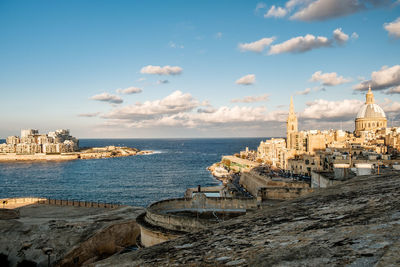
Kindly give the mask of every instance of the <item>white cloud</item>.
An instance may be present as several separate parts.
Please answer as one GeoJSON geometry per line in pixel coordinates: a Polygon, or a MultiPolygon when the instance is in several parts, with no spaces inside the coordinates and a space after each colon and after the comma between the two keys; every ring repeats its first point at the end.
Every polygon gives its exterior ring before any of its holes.
{"type": "Polygon", "coordinates": [[[339,44],[343,44],[347,42],[349,38],[349,36],[347,34],[343,33],[341,28],[338,28],[334,30],[333,35],[334,40],[339,44]]]}
{"type": "Polygon", "coordinates": [[[115,104],[121,104],[123,101],[121,97],[116,95],[112,95],[105,92],[104,93],[92,96],[90,99],[94,100],[99,101],[107,102],[115,104]]]}
{"type": "Polygon", "coordinates": [[[282,43],[270,46],[269,55],[275,54],[288,53],[288,52],[293,53],[300,53],[308,51],[316,48],[323,47],[327,47],[331,45],[331,41],[328,38],[319,36],[317,37],[308,33],[304,38],[303,36],[295,37],[286,41],[282,43]]]}
{"type": "Polygon", "coordinates": [[[363,101],[354,99],[347,99],[339,101],[330,101],[322,99],[318,99],[311,102],[307,103],[307,107],[305,109],[301,114],[301,118],[308,119],[322,119],[335,121],[346,120],[354,118],[361,107],[364,104],[363,101]]]}
{"type": "Polygon", "coordinates": [[[352,40],[353,38],[354,40],[359,38],[359,35],[355,32],[353,32],[351,36],[352,40]]]}
{"type": "Polygon", "coordinates": [[[285,53],[302,53],[314,49],[324,47],[329,47],[333,45],[334,41],[339,44],[343,44],[348,41],[349,38],[347,34],[343,33],[340,28],[333,31],[333,39],[328,39],[327,37],[321,36],[316,37],[312,34],[308,34],[305,36],[300,36],[292,38],[282,43],[271,46],[268,53],[269,55],[285,53]]]}
{"type": "Polygon", "coordinates": [[[143,103],[137,103],[133,105],[117,108],[113,110],[104,116],[104,118],[119,119],[136,119],[153,118],[154,116],[166,114],[175,114],[180,112],[189,111],[195,108],[200,105],[197,100],[196,100],[188,93],[185,94],[180,91],[176,91],[161,100],[147,101],[143,103]]]}
{"type": "Polygon", "coordinates": [[[94,113],[83,113],[77,115],[80,117],[97,117],[100,113],[101,112],[96,112],[94,113]]]}
{"type": "Polygon", "coordinates": [[[222,32],[218,32],[215,34],[215,38],[219,40],[222,39],[222,34],[223,36],[222,32]]]}
{"type": "Polygon", "coordinates": [[[290,13],[291,14],[290,19],[294,20],[311,21],[320,21],[329,19],[348,15],[365,10],[382,6],[391,6],[392,2],[391,0],[290,0],[285,3],[285,8],[272,6],[270,10],[270,14],[266,13],[264,17],[283,17],[290,13]]]}
{"type": "Polygon", "coordinates": [[[272,38],[263,38],[257,41],[249,43],[241,43],[238,45],[239,49],[243,52],[246,51],[250,51],[260,53],[275,40],[275,37],[270,37],[272,38]]]}
{"type": "Polygon", "coordinates": [[[277,7],[274,5],[272,5],[270,9],[268,11],[264,16],[265,18],[270,17],[282,18],[282,17],[286,16],[287,12],[287,10],[281,7],[277,7]]]}
{"type": "Polygon", "coordinates": [[[176,75],[181,74],[183,70],[181,67],[177,66],[170,66],[168,65],[163,67],[159,66],[148,65],[148,66],[143,67],[140,72],[140,73],[145,74],[149,74],[168,75],[176,75]]]}
{"type": "Polygon", "coordinates": [[[400,38],[400,17],[394,21],[389,23],[385,23],[384,26],[385,30],[387,30],[389,34],[390,35],[396,38],[400,38]]]}
{"type": "Polygon", "coordinates": [[[338,76],[336,72],[328,73],[322,73],[322,71],[316,71],[312,76],[310,80],[311,82],[315,82],[317,81],[322,83],[322,85],[327,86],[333,86],[338,85],[352,81],[350,80],[352,79],[347,79],[342,76],[338,76]]]}
{"type": "Polygon", "coordinates": [[[287,115],[287,111],[279,111],[267,112],[266,107],[241,107],[237,106],[233,107],[226,107],[224,106],[219,108],[213,113],[199,113],[191,115],[191,119],[200,123],[226,123],[253,122],[276,121],[285,121],[287,115]]]}
{"type": "Polygon", "coordinates": [[[235,83],[241,85],[250,85],[254,83],[255,82],[255,78],[256,78],[254,74],[251,74],[244,76],[237,80],[236,81],[235,83]]]}
{"type": "Polygon", "coordinates": [[[303,1],[303,3],[297,3],[300,7],[291,17],[291,19],[306,21],[314,21],[319,20],[319,21],[348,15],[370,8],[382,6],[389,6],[391,1],[387,0],[316,0],[314,1],[303,1]]]}
{"type": "MultiPolygon", "coordinates": [[[[144,128],[167,127],[179,127],[204,129],[204,127],[212,127],[216,129],[232,129],[232,127],[239,127],[239,125],[249,127],[260,127],[260,123],[267,122],[276,123],[285,121],[287,116],[287,111],[281,111],[277,110],[268,112],[264,106],[256,107],[241,107],[237,106],[231,107],[224,107],[215,108],[209,105],[208,101],[199,101],[195,99],[188,93],[185,94],[179,91],[175,92],[161,100],[148,101],[114,109],[107,114],[100,117],[106,121],[101,126],[108,127],[113,126],[129,128],[144,128]]],[[[256,97],[251,97],[247,100],[267,100],[268,94],[256,97]]]]}
{"type": "Polygon", "coordinates": [[[316,0],[288,0],[290,1],[286,2],[285,6],[288,10],[292,10],[296,7],[300,5],[307,5],[312,2],[316,0]]]}
{"type": "Polygon", "coordinates": [[[311,88],[307,88],[303,91],[298,91],[297,90],[296,95],[306,95],[310,93],[311,92],[311,88]]]}
{"type": "Polygon", "coordinates": [[[371,80],[365,81],[358,84],[353,87],[353,89],[358,90],[367,90],[370,84],[373,90],[381,90],[400,85],[400,65],[395,65],[391,67],[384,66],[380,69],[382,70],[372,72],[371,76],[371,80]]]}
{"type": "Polygon", "coordinates": [[[256,96],[247,96],[243,98],[239,99],[232,99],[231,102],[234,103],[250,103],[261,102],[268,101],[269,97],[269,94],[262,94],[264,95],[256,96]]]}
{"type": "Polygon", "coordinates": [[[142,92],[142,89],[141,88],[133,87],[127,87],[129,88],[121,89],[117,89],[116,92],[122,94],[128,94],[126,95],[140,93],[142,92]]]}
{"type": "Polygon", "coordinates": [[[124,118],[112,117],[103,125],[112,126],[121,126],[129,128],[151,128],[159,126],[194,128],[214,127],[221,128],[234,126],[235,127],[246,125],[246,127],[253,126],[257,127],[264,122],[284,122],[287,117],[287,111],[277,111],[267,112],[266,107],[236,107],[221,107],[217,109],[213,108],[202,109],[198,109],[197,113],[187,112],[181,112],[173,114],[165,114],[161,116],[148,116],[140,118],[124,118]]]}

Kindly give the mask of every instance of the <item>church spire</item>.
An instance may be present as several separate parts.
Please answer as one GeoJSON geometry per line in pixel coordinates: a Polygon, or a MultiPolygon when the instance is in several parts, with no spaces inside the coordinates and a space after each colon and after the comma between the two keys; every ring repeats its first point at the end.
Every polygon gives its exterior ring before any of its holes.
{"type": "Polygon", "coordinates": [[[298,124],[297,117],[294,110],[293,98],[291,95],[289,114],[288,113],[287,126],[287,137],[286,144],[288,149],[293,149],[296,147],[295,140],[295,135],[298,131],[298,124]]]}
{"type": "Polygon", "coordinates": [[[294,107],[293,100],[293,96],[291,96],[290,103],[290,108],[289,113],[292,114],[294,113],[294,107]]]}
{"type": "Polygon", "coordinates": [[[369,85],[369,89],[366,95],[366,104],[374,104],[374,96],[371,89],[371,85],[369,85]]]}

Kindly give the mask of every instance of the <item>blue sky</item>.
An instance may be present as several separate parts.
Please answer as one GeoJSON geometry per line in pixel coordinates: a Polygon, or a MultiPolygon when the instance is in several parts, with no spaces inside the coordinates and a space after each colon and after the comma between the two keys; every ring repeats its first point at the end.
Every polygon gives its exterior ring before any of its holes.
{"type": "Polygon", "coordinates": [[[0,137],[19,134],[20,128],[38,128],[42,132],[58,128],[69,128],[76,137],[208,137],[281,136],[285,134],[285,122],[290,96],[294,96],[295,108],[300,120],[300,129],[325,129],[342,127],[353,131],[355,114],[364,100],[366,84],[371,84],[378,102],[396,126],[400,123],[397,115],[400,109],[400,1],[350,0],[230,1],[1,1],[0,3],[0,119],[0,137]],[[236,81],[250,74],[241,83],[236,81]]]}

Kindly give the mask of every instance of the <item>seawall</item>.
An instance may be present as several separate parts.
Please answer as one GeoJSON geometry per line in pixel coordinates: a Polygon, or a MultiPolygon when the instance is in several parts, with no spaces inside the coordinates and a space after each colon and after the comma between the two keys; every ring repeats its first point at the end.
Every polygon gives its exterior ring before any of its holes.
{"type": "Polygon", "coordinates": [[[80,154],[29,154],[25,155],[13,153],[9,153],[5,154],[0,154],[0,162],[17,161],[58,161],[73,160],[78,159],[79,155],[80,154]]]}

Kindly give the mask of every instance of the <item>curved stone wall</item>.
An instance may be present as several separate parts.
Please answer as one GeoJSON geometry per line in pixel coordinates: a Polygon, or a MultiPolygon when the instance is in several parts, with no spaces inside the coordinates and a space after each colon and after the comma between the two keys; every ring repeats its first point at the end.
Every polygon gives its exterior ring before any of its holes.
{"type": "Polygon", "coordinates": [[[245,214],[247,210],[257,209],[256,199],[250,198],[208,198],[203,194],[197,194],[192,198],[188,198],[168,199],[151,204],[143,215],[137,220],[141,228],[141,241],[144,246],[154,245],[177,237],[185,233],[197,231],[208,227],[222,220],[215,214],[235,214],[235,216],[245,214]],[[199,218],[198,214],[204,214],[208,212],[213,219],[199,218]],[[180,213],[192,214],[192,216],[176,215],[180,213]]]}
{"type": "Polygon", "coordinates": [[[180,232],[166,231],[166,230],[156,226],[154,226],[149,223],[145,220],[145,213],[143,213],[136,218],[136,222],[140,225],[140,241],[142,246],[147,247],[155,245],[169,240],[174,239],[184,234],[184,232],[180,232]]]}

